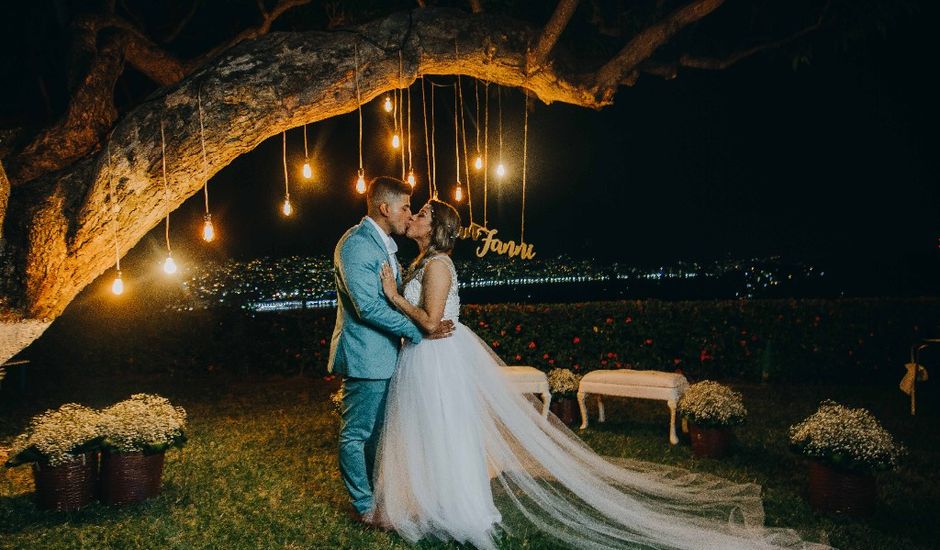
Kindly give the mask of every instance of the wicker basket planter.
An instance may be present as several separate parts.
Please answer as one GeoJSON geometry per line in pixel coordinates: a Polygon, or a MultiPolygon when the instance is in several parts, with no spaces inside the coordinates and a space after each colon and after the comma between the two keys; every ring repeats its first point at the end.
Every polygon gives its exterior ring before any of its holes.
{"type": "Polygon", "coordinates": [[[88,452],[81,455],[78,460],[55,466],[50,466],[42,462],[33,462],[33,468],[36,490],[35,496],[37,505],[40,509],[60,511],[72,511],[91,503],[94,499],[98,476],[98,452],[88,452]]]}
{"type": "Polygon", "coordinates": [[[689,426],[691,444],[694,456],[698,458],[720,458],[727,455],[731,446],[732,434],[731,429],[726,426],[705,427],[690,423],[689,426]]]}
{"type": "Polygon", "coordinates": [[[575,400],[568,397],[562,397],[553,401],[550,406],[551,412],[562,422],[567,425],[572,425],[575,421],[575,400]]]}
{"type": "Polygon", "coordinates": [[[162,483],[162,476],[165,454],[164,452],[147,455],[142,452],[120,452],[106,451],[102,454],[101,473],[101,501],[107,504],[124,504],[138,502],[159,495],[162,483]]]}
{"type": "Polygon", "coordinates": [[[852,516],[865,517],[873,514],[876,497],[876,485],[874,476],[870,473],[859,473],[836,469],[820,461],[810,461],[809,466],[809,500],[811,505],[816,511],[827,514],[842,514],[852,516]]]}

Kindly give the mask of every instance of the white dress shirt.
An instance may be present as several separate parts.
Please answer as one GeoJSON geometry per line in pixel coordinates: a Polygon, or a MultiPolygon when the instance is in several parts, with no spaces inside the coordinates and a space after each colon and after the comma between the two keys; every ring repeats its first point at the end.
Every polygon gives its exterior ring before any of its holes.
{"type": "Polygon", "coordinates": [[[397,244],[378,224],[375,220],[368,216],[364,218],[372,224],[379,233],[385,245],[393,273],[397,278],[399,274],[399,269],[396,254],[398,250],[397,244]]]}

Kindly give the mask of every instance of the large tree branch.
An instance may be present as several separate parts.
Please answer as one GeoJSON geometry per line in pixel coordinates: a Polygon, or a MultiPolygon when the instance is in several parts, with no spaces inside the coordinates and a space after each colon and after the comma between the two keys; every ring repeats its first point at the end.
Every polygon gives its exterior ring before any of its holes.
{"type": "Polygon", "coordinates": [[[555,44],[577,8],[578,0],[559,0],[555,10],[552,16],[542,31],[535,47],[529,54],[527,59],[529,72],[537,71],[543,63],[555,44]]]}
{"type": "Polygon", "coordinates": [[[8,178],[15,184],[33,179],[39,175],[56,171],[75,162],[97,146],[116,120],[117,112],[113,102],[113,90],[124,63],[124,51],[127,45],[123,35],[114,35],[96,55],[90,69],[76,90],[65,115],[55,124],[42,132],[17,155],[8,161],[8,178]]]}
{"type": "Polygon", "coordinates": [[[655,50],[668,41],[682,29],[710,14],[722,4],[725,0],[695,0],[674,11],[661,20],[648,27],[633,37],[621,51],[598,71],[595,83],[596,93],[602,98],[610,98],[621,82],[635,80],[635,73],[639,65],[653,54],[655,50]]]}
{"type": "Polygon", "coordinates": [[[100,136],[113,125],[116,115],[113,105],[114,84],[123,71],[124,61],[161,86],[174,84],[226,49],[240,42],[267,34],[273,22],[290,8],[309,3],[311,0],[280,0],[270,12],[262,8],[263,22],[258,26],[244,31],[230,41],[193,60],[184,63],[158,45],[130,22],[111,13],[80,17],[73,25],[72,53],[74,69],[72,80],[74,90],[64,117],[53,126],[42,131],[10,161],[8,176],[15,186],[28,182],[44,174],[65,168],[95,148],[100,142],[100,136]],[[98,52],[97,42],[102,31],[107,29],[117,31],[106,51],[98,52]],[[122,51],[115,50],[115,44],[120,44],[122,51]]]}
{"type": "Polygon", "coordinates": [[[8,216],[16,212],[17,246],[22,255],[18,263],[24,289],[22,317],[54,319],[83,287],[111,266],[114,260],[113,232],[117,230],[119,250],[126,252],[164,217],[166,207],[160,175],[159,123],[163,120],[168,141],[170,208],[175,208],[200,189],[206,178],[271,136],[287,129],[352,112],[357,108],[355,52],[358,48],[361,96],[363,103],[402,85],[399,70],[399,46],[403,51],[405,85],[422,75],[467,75],[505,86],[522,87],[546,102],[559,101],[591,108],[602,107],[585,82],[572,75],[560,74],[548,67],[531,76],[525,73],[526,50],[538,33],[514,20],[484,14],[470,18],[458,11],[427,8],[392,16],[342,32],[274,33],[235,48],[130,112],[115,128],[109,142],[116,193],[111,199],[107,157],[101,152],[13,194],[8,216]],[[208,167],[203,173],[196,99],[201,88],[208,167]]]}

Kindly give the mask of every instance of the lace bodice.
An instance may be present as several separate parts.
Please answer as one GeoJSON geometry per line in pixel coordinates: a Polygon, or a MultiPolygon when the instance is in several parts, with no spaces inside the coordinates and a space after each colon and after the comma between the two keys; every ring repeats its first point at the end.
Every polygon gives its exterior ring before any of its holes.
{"type": "Polygon", "coordinates": [[[423,305],[422,281],[427,263],[433,261],[442,261],[448,266],[451,272],[451,283],[446,301],[442,320],[450,320],[456,323],[459,319],[460,299],[459,301],[457,274],[455,267],[450,257],[445,255],[437,255],[428,259],[424,264],[405,285],[402,294],[408,302],[419,307],[423,305]]]}

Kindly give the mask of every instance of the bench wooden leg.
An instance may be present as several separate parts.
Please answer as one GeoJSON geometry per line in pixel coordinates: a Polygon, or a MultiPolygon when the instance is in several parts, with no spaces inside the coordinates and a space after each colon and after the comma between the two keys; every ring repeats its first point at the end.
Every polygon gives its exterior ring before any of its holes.
{"type": "Polygon", "coordinates": [[[669,407],[670,411],[669,439],[671,444],[676,445],[679,441],[676,432],[676,412],[677,400],[667,400],[667,406],[669,407]]]}
{"type": "Polygon", "coordinates": [[[541,393],[542,402],[543,400],[542,415],[543,417],[547,417],[548,413],[549,413],[552,394],[548,391],[545,391],[541,393]]]}
{"type": "Polygon", "coordinates": [[[588,412],[585,403],[586,394],[582,392],[578,392],[577,399],[582,419],[582,424],[581,422],[580,429],[582,430],[588,428],[588,412]]]}
{"type": "Polygon", "coordinates": [[[598,422],[606,422],[606,417],[604,405],[602,399],[600,395],[597,396],[598,416],[598,422]]]}

